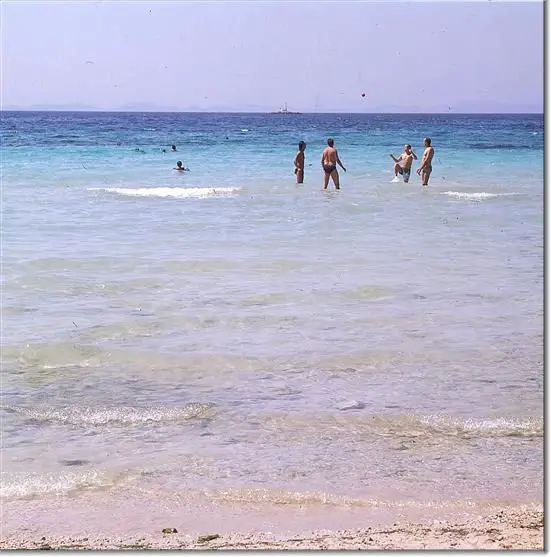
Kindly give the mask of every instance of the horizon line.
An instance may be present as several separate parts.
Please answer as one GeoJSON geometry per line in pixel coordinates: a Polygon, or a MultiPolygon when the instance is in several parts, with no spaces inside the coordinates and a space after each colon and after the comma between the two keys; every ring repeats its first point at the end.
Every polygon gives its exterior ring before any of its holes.
{"type": "Polygon", "coordinates": [[[540,111],[514,111],[508,112],[468,111],[464,112],[446,111],[425,112],[425,111],[416,112],[398,111],[351,112],[341,111],[317,111],[291,112],[287,114],[282,114],[278,112],[254,111],[230,110],[157,110],[145,109],[141,110],[137,109],[103,109],[95,108],[85,109],[81,108],[77,109],[62,108],[0,108],[0,112],[45,112],[96,113],[141,113],[182,114],[244,114],[267,115],[279,115],[284,117],[307,114],[359,114],[374,115],[379,114],[402,115],[484,115],[544,115],[544,110],[540,111]]]}

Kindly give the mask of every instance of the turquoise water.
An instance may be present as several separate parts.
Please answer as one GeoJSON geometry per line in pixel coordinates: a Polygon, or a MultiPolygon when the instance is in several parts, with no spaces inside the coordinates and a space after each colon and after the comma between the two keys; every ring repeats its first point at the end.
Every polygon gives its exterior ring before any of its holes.
{"type": "Polygon", "coordinates": [[[262,501],[301,501],[305,493],[383,501],[541,501],[543,481],[543,117],[539,115],[320,115],[80,113],[2,113],[2,336],[3,340],[2,417],[3,440],[2,495],[6,500],[65,497],[86,491],[101,497],[129,487],[149,493],[209,492],[211,497],[251,502],[262,490],[262,501]],[[397,155],[408,141],[420,157],[425,135],[431,135],[436,154],[429,188],[422,188],[416,174],[408,184],[393,183],[391,152],[397,155]],[[320,154],[330,134],[348,171],[341,174],[341,192],[321,190],[320,154]],[[295,185],[292,161],[299,139],[307,142],[305,183],[295,185]],[[176,160],[182,160],[191,172],[173,172],[176,160]],[[176,143],[178,153],[161,152],[176,143]]]}

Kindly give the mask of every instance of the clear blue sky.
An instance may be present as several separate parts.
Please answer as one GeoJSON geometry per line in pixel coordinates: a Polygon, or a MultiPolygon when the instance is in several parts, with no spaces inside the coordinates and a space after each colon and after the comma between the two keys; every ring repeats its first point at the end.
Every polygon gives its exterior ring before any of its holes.
{"type": "Polygon", "coordinates": [[[2,108],[46,106],[110,109],[242,110],[275,111],[286,101],[290,110],[309,112],[456,112],[543,111],[543,2],[502,2],[494,0],[474,2],[323,2],[319,1],[235,2],[87,2],[1,2],[2,70],[2,108]]]}

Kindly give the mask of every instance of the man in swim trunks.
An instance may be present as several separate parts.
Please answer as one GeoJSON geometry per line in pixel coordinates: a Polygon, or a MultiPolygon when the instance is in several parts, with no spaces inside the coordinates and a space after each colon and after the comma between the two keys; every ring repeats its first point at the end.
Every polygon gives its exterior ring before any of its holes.
{"type": "Polygon", "coordinates": [[[337,163],[346,173],[346,169],[343,165],[338,155],[337,149],[334,148],[334,140],[330,137],[327,141],[328,147],[325,148],[322,154],[321,162],[324,172],[324,189],[327,189],[330,177],[331,177],[335,186],[335,189],[340,190],[339,177],[337,169],[337,163]]]}
{"type": "Polygon", "coordinates": [[[410,144],[406,144],[404,147],[404,152],[397,158],[390,152],[390,156],[393,160],[395,162],[393,171],[394,169],[395,178],[397,178],[398,174],[402,175],[405,183],[408,183],[410,177],[412,164],[414,159],[417,160],[417,157],[413,151],[410,144]]]}
{"type": "Polygon", "coordinates": [[[417,174],[421,175],[422,181],[422,186],[428,186],[428,182],[432,171],[432,161],[434,154],[434,149],[431,145],[431,140],[428,136],[424,139],[424,143],[425,149],[422,158],[421,166],[417,170],[417,174]]]}
{"type": "Polygon", "coordinates": [[[294,162],[295,168],[294,172],[296,175],[296,179],[298,184],[302,184],[304,177],[304,172],[305,156],[304,152],[306,147],[306,143],[304,141],[300,141],[298,145],[299,149],[295,157],[294,162]]]}

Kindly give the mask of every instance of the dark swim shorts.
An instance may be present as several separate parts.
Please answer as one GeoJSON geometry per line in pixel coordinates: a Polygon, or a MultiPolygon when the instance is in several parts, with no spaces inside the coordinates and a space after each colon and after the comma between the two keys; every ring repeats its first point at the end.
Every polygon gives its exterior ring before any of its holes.
{"type": "Polygon", "coordinates": [[[411,167],[407,169],[405,169],[401,167],[399,167],[398,170],[399,174],[402,175],[403,175],[404,182],[408,183],[411,173],[411,167]]]}

